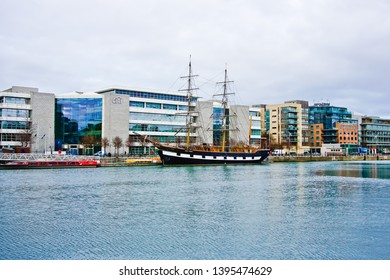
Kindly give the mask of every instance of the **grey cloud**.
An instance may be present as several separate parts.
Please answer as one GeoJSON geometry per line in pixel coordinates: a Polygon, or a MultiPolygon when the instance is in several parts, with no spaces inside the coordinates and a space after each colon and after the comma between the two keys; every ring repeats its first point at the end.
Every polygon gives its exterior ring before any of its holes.
{"type": "Polygon", "coordinates": [[[3,0],[0,4],[0,86],[5,89],[15,84],[40,87],[43,91],[63,92],[76,89],[89,90],[116,84],[120,85],[160,89],[178,89],[174,83],[177,77],[184,74],[189,55],[192,54],[194,68],[200,76],[198,83],[204,85],[201,95],[208,97],[212,95],[214,85],[209,79],[218,81],[227,62],[231,79],[235,81],[235,89],[244,104],[277,103],[293,99],[305,99],[309,101],[325,99],[333,104],[369,115],[390,116],[388,95],[390,87],[388,75],[390,68],[390,4],[385,0],[364,1],[360,0],[316,0],[310,1],[296,0],[258,1],[172,1],[127,1],[123,0],[105,1],[95,1],[3,0]]]}

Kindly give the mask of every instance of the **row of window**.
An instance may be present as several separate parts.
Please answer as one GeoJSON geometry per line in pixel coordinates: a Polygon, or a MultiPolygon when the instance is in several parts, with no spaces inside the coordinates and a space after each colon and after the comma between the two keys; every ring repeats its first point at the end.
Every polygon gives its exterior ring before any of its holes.
{"type": "Polygon", "coordinates": [[[249,111],[249,114],[250,116],[259,117],[261,116],[260,111],[249,111]]]}
{"type": "Polygon", "coordinates": [[[339,139],[342,140],[347,141],[345,140],[352,141],[356,141],[359,139],[356,137],[350,137],[342,136],[344,137],[340,136],[339,139]]]}
{"type": "Polygon", "coordinates": [[[340,131],[339,134],[348,135],[356,135],[359,134],[355,131],[340,131]]]}
{"type": "Polygon", "coordinates": [[[0,121],[0,127],[3,129],[28,129],[30,128],[30,124],[29,122],[15,121],[0,121]]]}
{"type": "Polygon", "coordinates": [[[129,124],[129,130],[132,131],[140,131],[159,132],[176,132],[181,131],[179,130],[183,128],[183,126],[168,125],[164,125],[144,124],[129,124]]]}
{"type": "Polygon", "coordinates": [[[188,106],[182,105],[164,104],[158,103],[144,102],[134,101],[130,101],[130,107],[145,108],[159,109],[170,110],[175,110],[186,111],[188,110],[188,106]]]}
{"type": "Polygon", "coordinates": [[[0,117],[12,117],[29,118],[31,114],[30,110],[16,109],[0,109],[0,117]]]}
{"type": "MultiPolygon", "coordinates": [[[[182,96],[169,94],[156,93],[127,90],[118,90],[118,89],[114,91],[117,94],[123,94],[131,96],[129,97],[142,98],[154,99],[165,100],[176,101],[187,102],[187,98],[186,96],[182,96]]],[[[192,102],[196,102],[198,98],[194,97],[193,96],[192,101],[192,102]]]]}
{"type": "Polygon", "coordinates": [[[362,135],[367,136],[390,136],[390,131],[364,131],[363,130],[362,135]]]}
{"type": "Polygon", "coordinates": [[[2,134],[1,135],[1,141],[6,141],[21,142],[23,138],[23,135],[22,134],[8,133],[4,133],[2,134]]]}
{"type": "Polygon", "coordinates": [[[367,125],[362,128],[366,131],[374,130],[372,131],[382,131],[387,130],[385,131],[390,131],[390,125],[367,125]]]}
{"type": "Polygon", "coordinates": [[[186,116],[177,115],[173,114],[161,114],[145,113],[131,112],[130,111],[129,116],[130,121],[133,120],[152,121],[174,122],[181,122],[185,123],[186,121],[186,116]]]}
{"type": "Polygon", "coordinates": [[[20,104],[25,105],[30,104],[30,99],[26,98],[18,97],[5,96],[1,96],[0,99],[0,103],[16,104],[20,104]]]}

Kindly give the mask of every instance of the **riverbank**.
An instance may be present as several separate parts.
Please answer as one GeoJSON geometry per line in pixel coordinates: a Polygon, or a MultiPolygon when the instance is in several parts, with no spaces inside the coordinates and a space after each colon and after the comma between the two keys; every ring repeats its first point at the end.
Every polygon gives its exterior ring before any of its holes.
{"type": "Polygon", "coordinates": [[[151,157],[139,158],[131,158],[121,157],[117,158],[113,157],[113,158],[109,157],[105,157],[99,160],[102,167],[106,167],[137,166],[143,166],[158,165],[162,164],[160,158],[156,157],[150,158],[151,157]]]}
{"type": "MultiPolygon", "coordinates": [[[[273,156],[271,155],[265,162],[275,163],[280,162],[307,162],[330,161],[361,161],[390,160],[390,155],[366,155],[362,156],[358,155],[354,156],[311,156],[273,156]]],[[[139,166],[146,166],[161,165],[161,161],[158,157],[150,158],[125,158],[127,157],[111,158],[105,157],[101,159],[101,166],[104,167],[139,166]]]]}
{"type": "Polygon", "coordinates": [[[390,160],[390,155],[356,155],[352,156],[269,156],[268,161],[271,162],[306,162],[327,161],[363,161],[368,160],[366,161],[385,160],[390,160]]]}

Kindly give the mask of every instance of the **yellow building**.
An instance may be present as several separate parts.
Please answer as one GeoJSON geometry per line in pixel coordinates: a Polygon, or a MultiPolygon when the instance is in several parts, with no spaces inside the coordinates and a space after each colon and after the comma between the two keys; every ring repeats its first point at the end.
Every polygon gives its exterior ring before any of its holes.
{"type": "Polygon", "coordinates": [[[283,150],[284,153],[289,154],[303,154],[310,151],[309,138],[308,101],[302,101],[296,100],[298,101],[287,101],[282,104],[266,105],[266,110],[267,130],[269,134],[270,145],[271,149],[283,150]]]}

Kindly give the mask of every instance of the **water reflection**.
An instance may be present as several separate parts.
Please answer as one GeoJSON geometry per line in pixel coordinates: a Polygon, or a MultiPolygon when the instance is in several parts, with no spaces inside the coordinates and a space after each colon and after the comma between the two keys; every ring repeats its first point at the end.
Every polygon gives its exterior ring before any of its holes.
{"type": "Polygon", "coordinates": [[[346,163],[341,165],[336,169],[321,170],[316,172],[316,175],[325,176],[337,176],[346,177],[367,178],[390,179],[390,163],[370,162],[365,162],[361,163],[346,163]]]}
{"type": "Polygon", "coordinates": [[[0,177],[0,259],[390,259],[390,193],[388,172],[390,166],[389,162],[324,162],[258,165],[248,166],[148,167],[52,170],[9,170],[0,177]]]}

